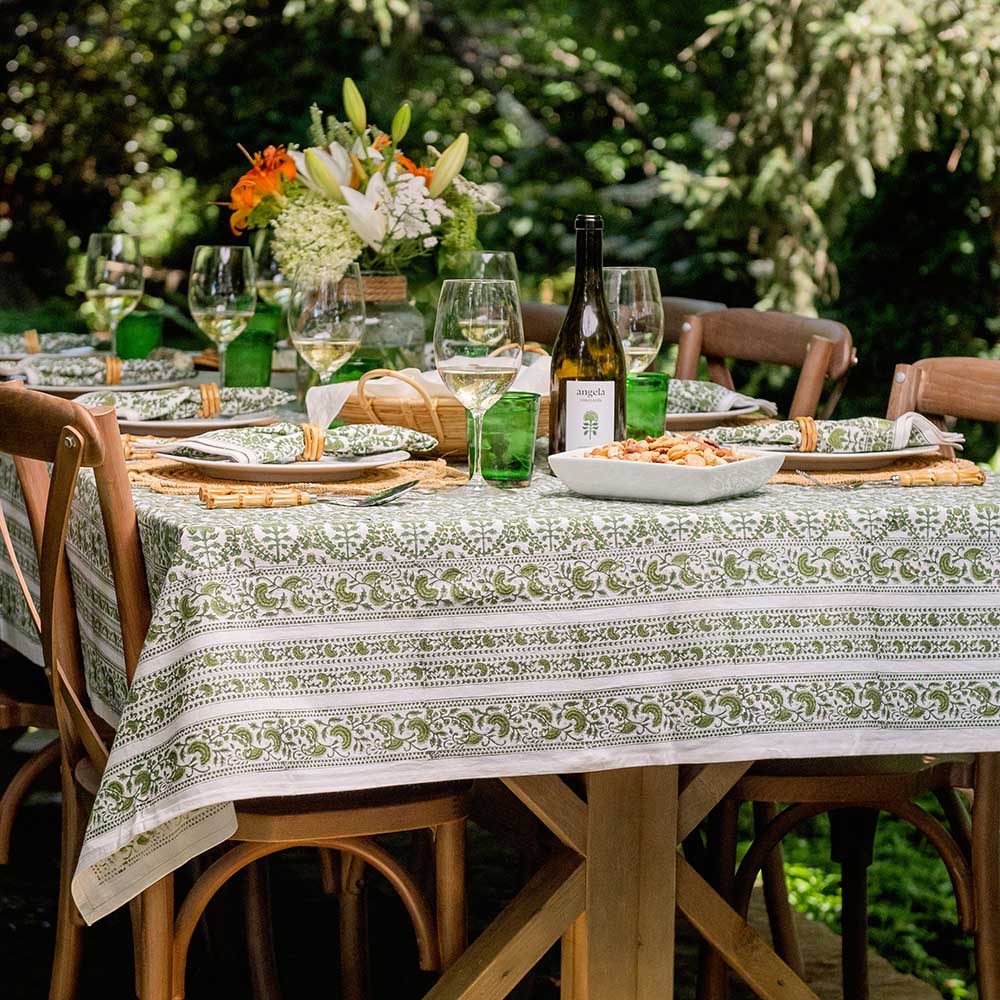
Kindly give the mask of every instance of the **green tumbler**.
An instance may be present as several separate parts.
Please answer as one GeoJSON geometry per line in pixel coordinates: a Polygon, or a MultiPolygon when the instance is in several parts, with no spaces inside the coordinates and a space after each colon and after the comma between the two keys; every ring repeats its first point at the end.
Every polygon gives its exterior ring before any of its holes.
{"type": "MultiPolygon", "coordinates": [[[[530,482],[533,470],[536,436],[541,397],[537,393],[519,392],[508,392],[484,415],[482,439],[483,447],[482,470],[484,478],[501,485],[524,486],[530,482]]],[[[467,438],[469,442],[469,459],[470,469],[475,465],[475,443],[472,416],[467,414],[467,438]]]]}
{"type": "Polygon", "coordinates": [[[669,376],[663,374],[650,372],[628,374],[626,389],[626,431],[628,438],[643,439],[648,436],[658,437],[663,434],[666,411],[669,376]]]}
{"type": "Polygon", "coordinates": [[[118,357],[122,359],[145,359],[155,349],[162,345],[163,316],[159,313],[150,311],[141,311],[128,314],[120,320],[116,335],[116,345],[118,357]]]}

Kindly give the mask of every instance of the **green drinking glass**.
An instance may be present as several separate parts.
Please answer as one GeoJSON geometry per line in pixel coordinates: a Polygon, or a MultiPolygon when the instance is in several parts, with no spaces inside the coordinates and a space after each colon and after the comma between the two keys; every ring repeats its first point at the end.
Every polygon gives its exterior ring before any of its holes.
{"type": "Polygon", "coordinates": [[[626,433],[629,438],[642,439],[648,436],[658,437],[663,434],[666,411],[669,376],[658,373],[643,372],[628,374],[626,389],[626,433]]]}
{"type": "MultiPolygon", "coordinates": [[[[532,478],[540,401],[540,397],[537,393],[507,392],[484,416],[482,439],[483,447],[482,472],[485,479],[499,485],[526,486],[532,478]]],[[[467,414],[467,438],[470,444],[469,466],[475,468],[475,437],[471,414],[467,414]]]]}
{"type": "Polygon", "coordinates": [[[255,323],[259,316],[255,315],[249,322],[247,328],[228,345],[226,356],[225,385],[229,387],[265,387],[270,385],[272,370],[273,353],[277,335],[275,329],[269,329],[266,321],[255,323]]]}
{"type": "Polygon", "coordinates": [[[117,328],[116,345],[119,359],[146,359],[154,349],[162,346],[163,317],[160,313],[149,311],[133,312],[121,318],[117,328]]]}

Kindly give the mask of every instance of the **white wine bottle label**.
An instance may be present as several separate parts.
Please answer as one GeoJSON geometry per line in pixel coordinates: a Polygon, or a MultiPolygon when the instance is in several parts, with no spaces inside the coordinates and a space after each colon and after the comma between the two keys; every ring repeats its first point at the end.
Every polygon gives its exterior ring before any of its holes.
{"type": "Polygon", "coordinates": [[[613,380],[587,381],[569,379],[562,384],[566,402],[565,421],[565,446],[567,450],[604,445],[615,440],[615,402],[616,384],[613,380]]]}

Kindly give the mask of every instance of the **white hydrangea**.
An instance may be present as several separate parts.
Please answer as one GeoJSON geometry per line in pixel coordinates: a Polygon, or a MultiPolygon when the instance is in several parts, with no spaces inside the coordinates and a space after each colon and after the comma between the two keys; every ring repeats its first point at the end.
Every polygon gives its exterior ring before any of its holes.
{"type": "Polygon", "coordinates": [[[392,240],[411,239],[429,236],[442,223],[443,219],[452,216],[452,211],[441,198],[430,198],[424,178],[413,175],[401,175],[391,187],[391,200],[382,207],[388,218],[387,238],[392,240]]]}
{"type": "Polygon", "coordinates": [[[275,255],[284,273],[291,275],[314,274],[320,271],[330,271],[342,274],[350,263],[358,259],[364,245],[339,206],[321,194],[308,191],[288,202],[279,216],[272,224],[274,231],[272,244],[275,255]]]}

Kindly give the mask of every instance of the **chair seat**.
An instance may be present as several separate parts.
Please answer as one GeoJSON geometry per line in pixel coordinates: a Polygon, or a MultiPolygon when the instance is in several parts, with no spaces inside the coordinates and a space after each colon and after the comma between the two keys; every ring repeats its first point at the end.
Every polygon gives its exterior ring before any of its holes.
{"type": "Polygon", "coordinates": [[[758,761],[734,787],[729,796],[745,801],[850,803],[910,799],[924,792],[960,787],[972,787],[974,760],[973,755],[887,755],[866,757],[787,759],[758,761]]]}
{"type": "Polygon", "coordinates": [[[251,841],[313,840],[372,835],[433,827],[465,818],[468,814],[471,783],[428,783],[344,792],[275,797],[247,800],[236,803],[238,827],[233,839],[251,841]]]}

